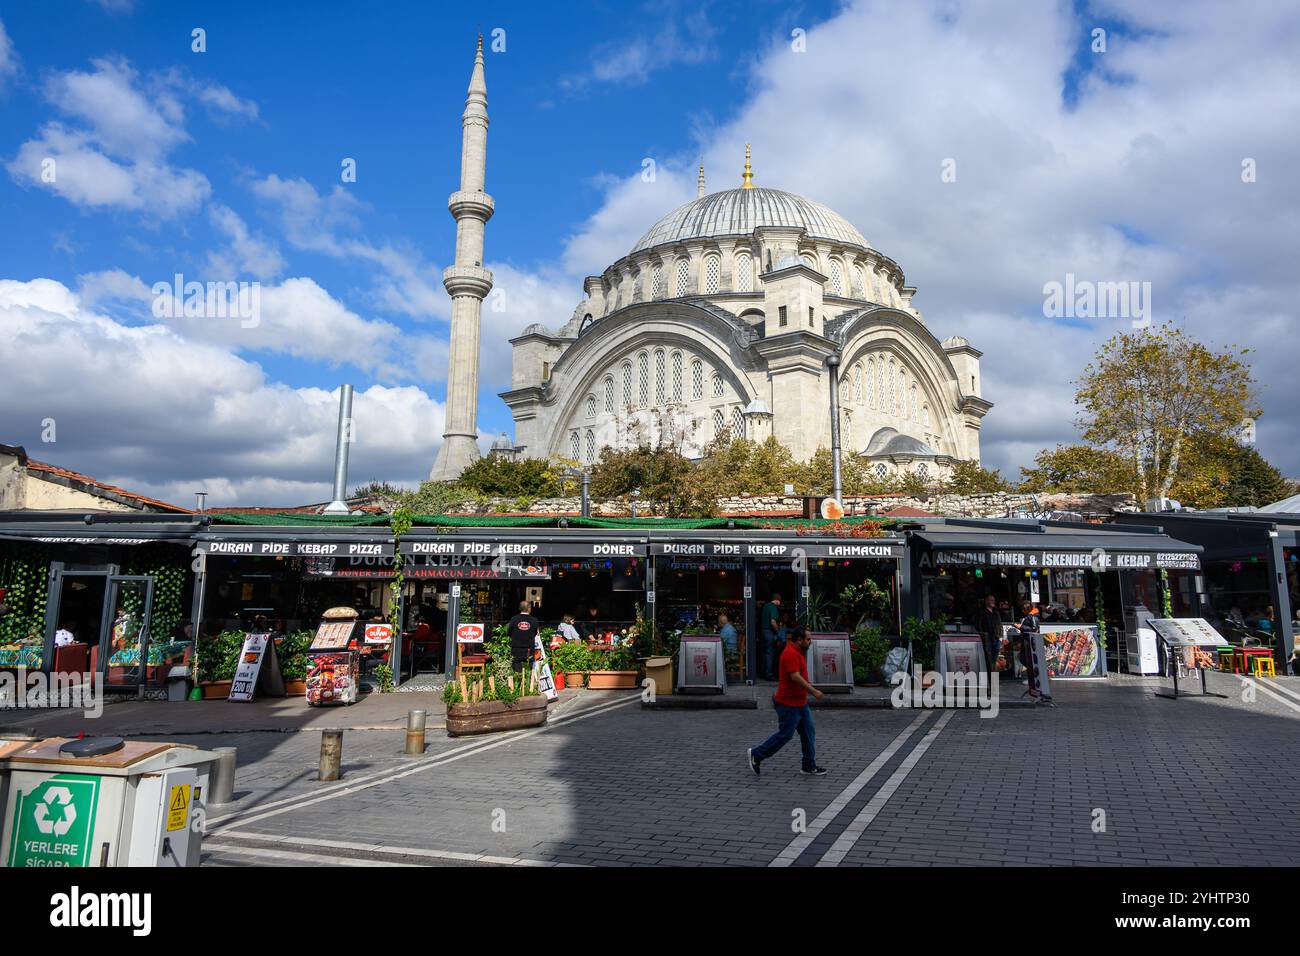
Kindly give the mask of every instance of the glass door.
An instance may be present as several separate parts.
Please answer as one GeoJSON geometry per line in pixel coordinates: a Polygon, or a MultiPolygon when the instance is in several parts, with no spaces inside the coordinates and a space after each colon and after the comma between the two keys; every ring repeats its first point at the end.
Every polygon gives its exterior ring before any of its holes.
{"type": "Polygon", "coordinates": [[[98,658],[105,690],[141,689],[149,680],[149,653],[153,582],[152,576],[131,576],[115,575],[108,578],[108,598],[105,608],[106,625],[101,632],[98,658]]]}

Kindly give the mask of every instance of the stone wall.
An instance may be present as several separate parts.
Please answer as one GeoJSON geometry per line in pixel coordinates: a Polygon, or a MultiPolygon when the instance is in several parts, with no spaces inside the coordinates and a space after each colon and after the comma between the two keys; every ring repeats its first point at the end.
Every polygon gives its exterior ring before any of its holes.
{"type": "MultiPolygon", "coordinates": [[[[927,496],[846,496],[844,503],[848,515],[880,515],[902,506],[946,517],[994,518],[1011,517],[1068,517],[1073,514],[1086,518],[1140,510],[1134,497],[1128,494],[1104,495],[1080,493],[1029,494],[1001,492],[969,495],[939,494],[927,496]]],[[[537,499],[525,510],[519,509],[516,499],[498,498],[463,503],[448,512],[453,515],[480,516],[499,514],[524,514],[534,516],[574,516],[580,514],[580,498],[570,497],[537,499]]],[[[796,496],[737,496],[718,499],[719,516],[798,516],[803,514],[805,500],[796,496]]],[[[598,517],[618,517],[630,515],[630,508],[627,499],[592,500],[591,515],[598,517]]],[[[648,509],[643,504],[637,508],[640,515],[649,515],[648,509]]]]}

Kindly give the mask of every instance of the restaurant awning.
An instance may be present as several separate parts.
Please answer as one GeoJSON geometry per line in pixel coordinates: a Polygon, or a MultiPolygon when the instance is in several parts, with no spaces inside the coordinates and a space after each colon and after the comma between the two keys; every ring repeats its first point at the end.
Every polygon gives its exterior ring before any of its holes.
{"type": "Polygon", "coordinates": [[[1107,532],[1027,531],[1023,533],[961,528],[950,531],[926,531],[913,533],[913,538],[927,544],[930,563],[941,565],[1026,568],[1113,570],[1169,569],[1199,570],[1201,547],[1160,534],[1115,533],[1107,532]]]}

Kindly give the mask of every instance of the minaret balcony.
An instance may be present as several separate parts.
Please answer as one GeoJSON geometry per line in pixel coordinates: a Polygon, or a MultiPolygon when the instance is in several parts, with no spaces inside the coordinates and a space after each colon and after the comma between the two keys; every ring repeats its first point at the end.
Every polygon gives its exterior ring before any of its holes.
{"type": "Polygon", "coordinates": [[[490,195],[482,191],[456,191],[450,195],[448,202],[449,211],[456,218],[468,217],[477,219],[485,223],[490,219],[494,211],[494,200],[490,195]]]}
{"type": "Polygon", "coordinates": [[[486,297],[493,287],[493,275],[491,271],[480,266],[471,266],[453,265],[444,270],[443,283],[449,295],[454,297],[460,295],[471,295],[481,299],[486,297]]]}

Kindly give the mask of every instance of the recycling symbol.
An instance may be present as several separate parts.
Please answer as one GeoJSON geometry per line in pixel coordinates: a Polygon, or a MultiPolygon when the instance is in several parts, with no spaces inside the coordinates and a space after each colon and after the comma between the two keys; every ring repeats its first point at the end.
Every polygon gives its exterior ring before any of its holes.
{"type": "Polygon", "coordinates": [[[47,788],[42,802],[37,804],[34,811],[34,819],[38,830],[43,834],[61,837],[67,833],[76,819],[76,812],[71,792],[67,787],[55,786],[47,788]],[[56,813],[58,818],[51,819],[56,813]]]}

